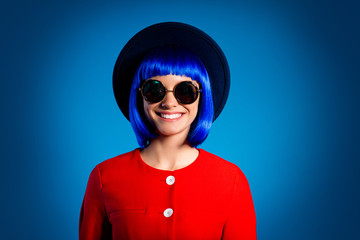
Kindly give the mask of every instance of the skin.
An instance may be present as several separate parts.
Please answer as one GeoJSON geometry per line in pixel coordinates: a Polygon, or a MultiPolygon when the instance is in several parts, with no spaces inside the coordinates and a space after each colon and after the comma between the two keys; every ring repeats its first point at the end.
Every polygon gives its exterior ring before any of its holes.
{"type": "MultiPolygon", "coordinates": [[[[179,104],[172,92],[167,92],[165,98],[158,103],[149,103],[144,100],[144,112],[147,118],[156,129],[159,135],[159,136],[151,140],[150,144],[139,153],[145,163],[155,168],[165,170],[175,170],[183,168],[195,161],[199,153],[197,149],[190,146],[186,140],[192,123],[195,119],[197,115],[199,102],[199,96],[193,104],[179,104]],[[172,115],[174,114],[180,115],[173,119],[166,118],[166,115],[172,115]]],[[[172,90],[179,82],[186,81],[192,81],[197,86],[199,86],[197,82],[186,76],[172,75],[167,75],[163,76],[156,76],[151,78],[161,81],[167,90],[172,90]]]]}

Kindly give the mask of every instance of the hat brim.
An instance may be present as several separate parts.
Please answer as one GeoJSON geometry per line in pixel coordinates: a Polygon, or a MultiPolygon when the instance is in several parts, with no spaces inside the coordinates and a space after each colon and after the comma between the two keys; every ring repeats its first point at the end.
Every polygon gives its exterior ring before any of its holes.
{"type": "Polygon", "coordinates": [[[113,87],[116,100],[118,105],[125,117],[129,120],[129,99],[132,82],[136,71],[142,60],[149,51],[154,48],[165,45],[179,45],[185,47],[199,57],[206,67],[209,77],[211,85],[214,107],[214,120],[219,116],[225,105],[229,93],[230,83],[230,76],[229,67],[225,56],[223,52],[216,42],[212,38],[202,31],[190,25],[176,22],[166,22],[150,26],[142,30],[129,40],[120,53],[115,64],[113,75],[113,87]]]}

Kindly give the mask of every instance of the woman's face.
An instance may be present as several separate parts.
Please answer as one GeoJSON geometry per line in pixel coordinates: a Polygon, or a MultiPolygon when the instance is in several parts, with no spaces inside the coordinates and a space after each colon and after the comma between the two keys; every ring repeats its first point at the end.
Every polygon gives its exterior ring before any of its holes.
{"type": "MultiPolygon", "coordinates": [[[[163,100],[157,103],[150,103],[144,100],[143,99],[144,111],[146,116],[149,121],[157,130],[158,134],[166,136],[176,135],[179,134],[187,136],[190,129],[192,123],[197,116],[199,101],[199,95],[194,103],[190,104],[180,104],[176,99],[173,92],[167,92],[163,100]]],[[[160,81],[164,86],[167,90],[173,90],[176,85],[181,82],[186,81],[192,81],[199,89],[199,84],[195,81],[190,78],[185,76],[173,75],[167,75],[163,76],[157,76],[150,78],[152,79],[160,81]]]]}

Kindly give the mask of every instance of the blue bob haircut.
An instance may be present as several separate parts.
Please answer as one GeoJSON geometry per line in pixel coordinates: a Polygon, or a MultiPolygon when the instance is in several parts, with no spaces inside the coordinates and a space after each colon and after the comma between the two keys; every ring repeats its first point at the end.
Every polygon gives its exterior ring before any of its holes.
{"type": "Polygon", "coordinates": [[[129,111],[130,121],[138,141],[141,148],[148,146],[152,138],[158,136],[157,132],[147,119],[144,113],[143,103],[143,99],[139,91],[142,82],[154,76],[175,75],[185,76],[197,81],[200,85],[202,90],[200,96],[198,109],[198,113],[190,128],[187,138],[188,143],[193,147],[196,147],[204,141],[208,135],[211,127],[214,115],[213,101],[209,77],[204,65],[198,57],[183,47],[170,45],[160,47],[152,50],[147,54],[140,64],[135,74],[132,85],[129,101],[129,111]]]}

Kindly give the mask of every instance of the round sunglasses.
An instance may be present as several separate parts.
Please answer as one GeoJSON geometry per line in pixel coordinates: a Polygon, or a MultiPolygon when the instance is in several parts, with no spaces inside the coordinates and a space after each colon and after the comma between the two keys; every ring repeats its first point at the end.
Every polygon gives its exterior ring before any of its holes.
{"type": "Polygon", "coordinates": [[[143,97],[147,102],[152,103],[157,103],[163,100],[167,92],[172,92],[177,100],[181,104],[190,104],[196,101],[201,90],[190,81],[184,81],[179,83],[175,86],[173,90],[167,90],[161,82],[153,79],[150,79],[145,81],[140,89],[139,89],[143,97]]]}

